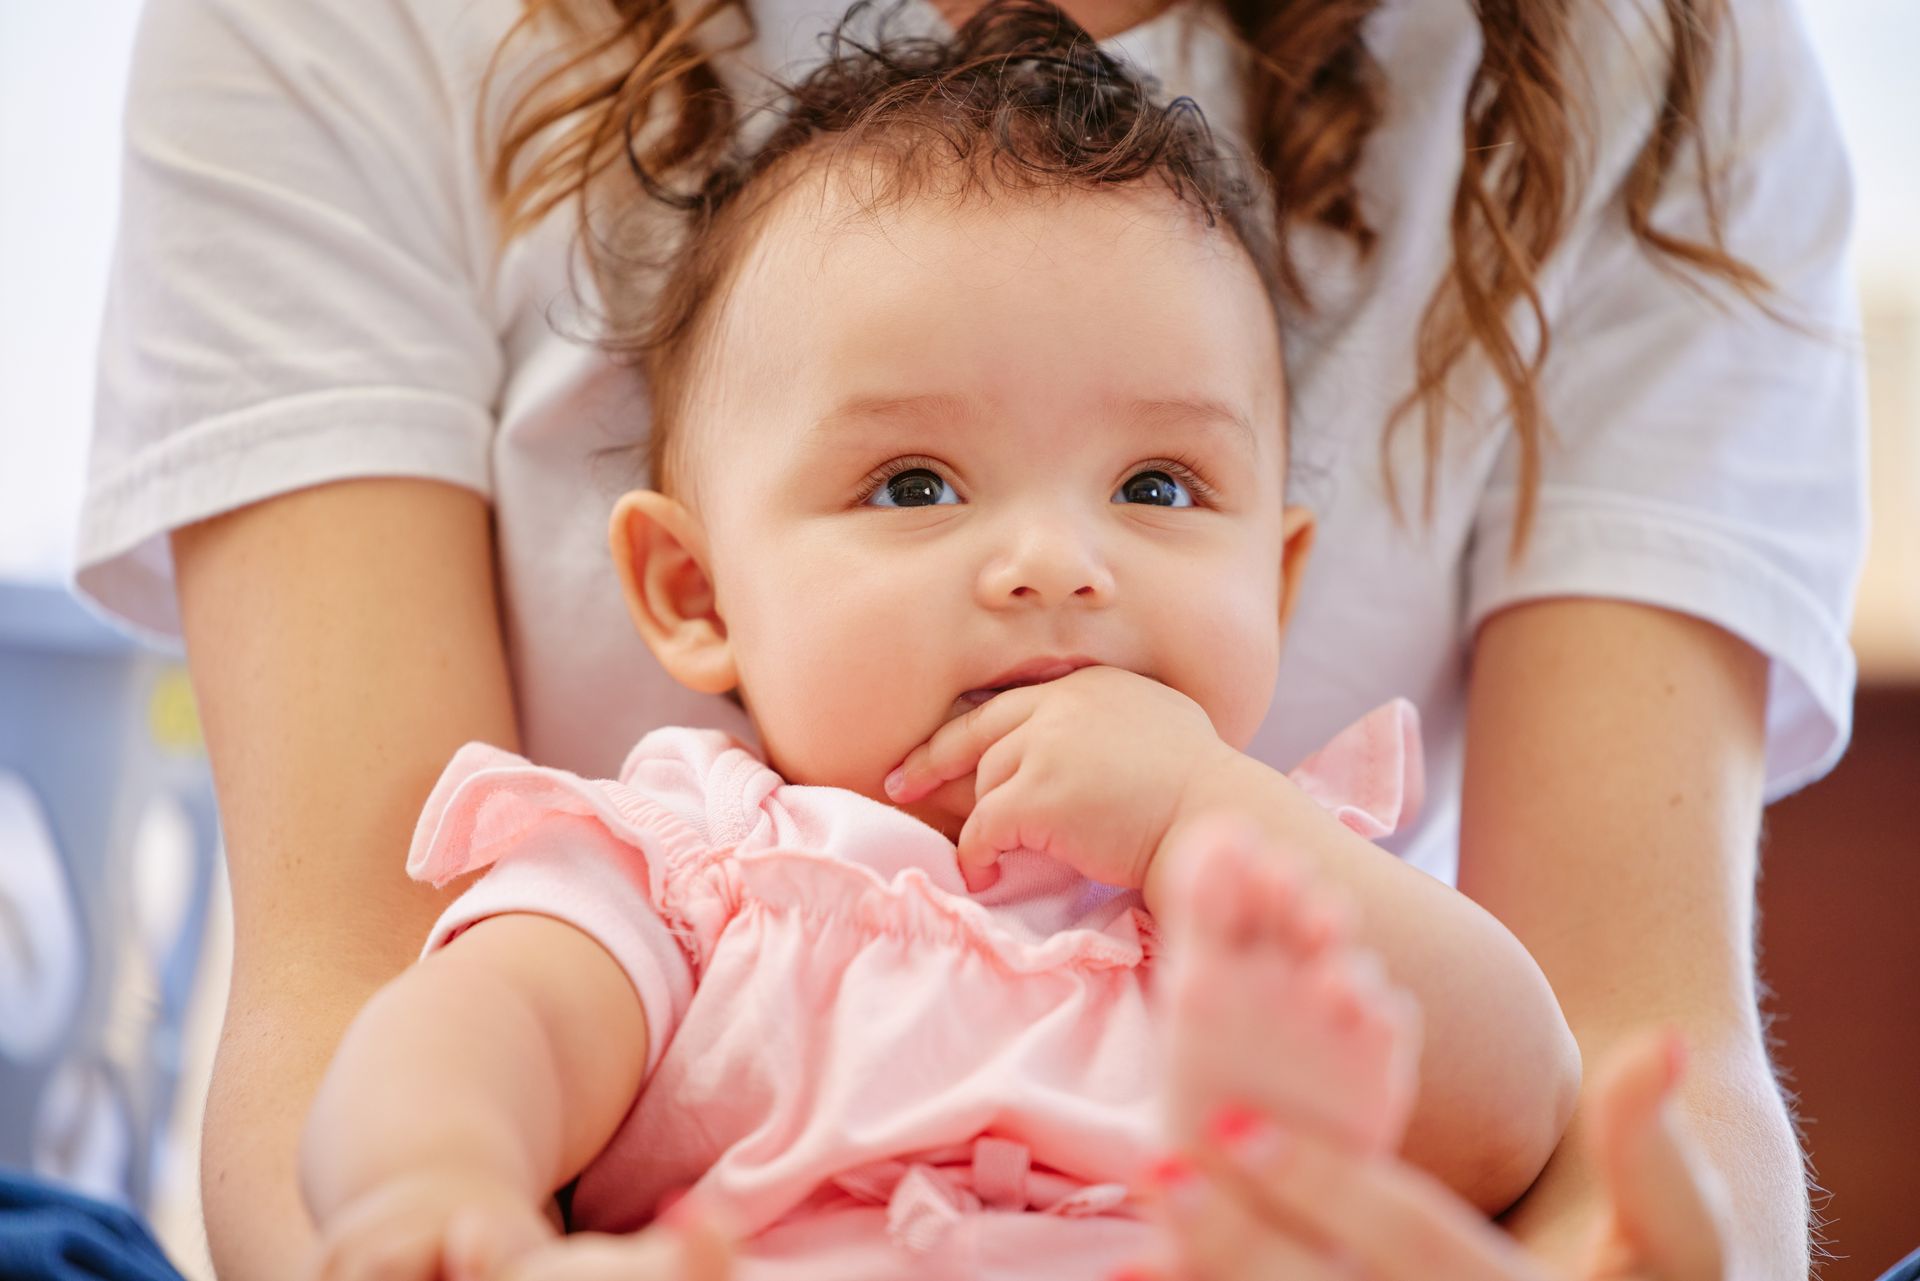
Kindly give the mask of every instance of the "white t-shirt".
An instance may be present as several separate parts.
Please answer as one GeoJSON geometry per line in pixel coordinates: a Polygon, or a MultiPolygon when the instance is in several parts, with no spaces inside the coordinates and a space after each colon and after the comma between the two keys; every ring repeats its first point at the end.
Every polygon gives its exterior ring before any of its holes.
{"type": "MultiPolygon", "coordinates": [[[[1554,344],[1541,389],[1558,438],[1547,454],[1530,557],[1516,571],[1506,564],[1518,462],[1492,377],[1479,368],[1455,390],[1477,419],[1449,425],[1430,530],[1418,525],[1421,447],[1417,422],[1397,434],[1394,458],[1414,519],[1399,527],[1386,504],[1378,441],[1387,411],[1412,384],[1415,327],[1451,253],[1447,230],[1460,161],[1461,103],[1479,52],[1478,28],[1464,0],[1391,0],[1367,30],[1390,85],[1385,119],[1367,147],[1359,182],[1380,241],[1364,267],[1335,236],[1309,235],[1303,258],[1321,308],[1288,332],[1297,494],[1322,516],[1269,717],[1251,750],[1281,769],[1367,710],[1401,694],[1421,707],[1430,770],[1428,811],[1390,846],[1443,881],[1454,880],[1467,650],[1475,626],[1496,609],[1529,598],[1575,595],[1642,601],[1712,620],[1771,655],[1767,793],[1775,797],[1827,771],[1847,741],[1854,670],[1846,633],[1865,534],[1861,371],[1847,249],[1853,193],[1832,110],[1792,0],[1739,5],[1739,115],[1725,112],[1733,76],[1722,74],[1709,113],[1714,155],[1732,164],[1724,211],[1730,248],[1770,277],[1795,329],[1738,302],[1718,308],[1628,236],[1617,189],[1657,105],[1664,51],[1636,2],[1576,6],[1602,134],[1577,221],[1542,283],[1554,344]]],[[[604,543],[609,502],[640,476],[604,451],[643,439],[645,406],[634,382],[587,345],[565,271],[570,209],[492,261],[493,223],[472,138],[476,85],[519,0],[148,0],[129,93],[123,210],[101,355],[98,415],[79,542],[77,587],[113,614],[150,633],[177,635],[166,530],[299,487],[356,476],[435,477],[485,494],[496,514],[507,638],[527,754],[543,763],[608,777],[643,731],[667,723],[749,728],[725,701],[683,691],[660,671],[627,619],[604,543]]],[[[1245,136],[1240,63],[1202,0],[1190,0],[1108,43],[1199,103],[1217,129],[1245,136]]],[[[759,43],[728,79],[752,90],[754,68],[782,75],[817,54],[833,0],[759,0],[759,43]]],[[[1686,234],[1704,228],[1698,186],[1685,166],[1670,177],[1655,225],[1686,234]]],[[[485,109],[495,121],[516,77],[508,74],[485,109]]]]}

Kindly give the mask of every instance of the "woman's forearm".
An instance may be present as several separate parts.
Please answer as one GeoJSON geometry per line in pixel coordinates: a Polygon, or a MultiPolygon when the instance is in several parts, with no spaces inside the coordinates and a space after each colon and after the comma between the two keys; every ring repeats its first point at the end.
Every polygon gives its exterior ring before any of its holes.
{"type": "MultiPolygon", "coordinates": [[[[1809,1205],[1800,1151],[1784,1101],[1751,1031],[1732,1030],[1723,1035],[1689,1027],[1687,1069],[1676,1097],[1683,1125],[1728,1188],[1732,1229],[1728,1275],[1747,1281],[1804,1281],[1809,1271],[1809,1205]]],[[[1537,1182],[1503,1219],[1501,1225],[1539,1257],[1572,1276],[1583,1261],[1595,1219],[1604,1211],[1602,1189],[1581,1117],[1577,1121],[1537,1182]]],[[[1603,1058],[1613,1043],[1607,1036],[1582,1032],[1582,1044],[1590,1059],[1603,1058]]]]}
{"type": "Polygon", "coordinates": [[[438,773],[461,744],[475,738],[512,748],[518,741],[495,595],[489,512],[478,494],[438,483],[394,478],[316,485],[175,531],[172,550],[188,658],[219,799],[234,909],[234,962],[230,995],[207,1104],[202,1152],[202,1197],[209,1247],[221,1281],[276,1281],[312,1253],[314,1235],[294,1177],[297,1140],[309,1102],[341,1035],[364,1001],[411,961],[451,894],[410,883],[403,872],[409,836],[438,773]]]}
{"type": "MultiPolygon", "coordinates": [[[[1807,1203],[1797,1143],[1765,1055],[1755,981],[1753,908],[1765,774],[1769,660],[1739,638],[1697,618],[1619,601],[1567,598],[1531,602],[1493,614],[1476,635],[1462,798],[1460,887],[1511,927],[1547,973],[1590,1063],[1638,1028],[1670,1024],[1686,1036],[1690,1059],[1678,1101],[1700,1147],[1723,1174],[1732,1195],[1732,1249],[1749,1253],[1733,1276],[1763,1280],[1806,1277],[1807,1203]],[[1552,875],[1541,874],[1543,851],[1550,853],[1552,875]]],[[[1555,1259],[1568,1259],[1601,1204],[1579,1126],[1511,1217],[1511,1229],[1555,1259]]]]}
{"type": "Polygon", "coordinates": [[[342,1009],[322,999],[302,1008],[297,1004],[245,1000],[236,974],[235,993],[223,1025],[204,1114],[200,1167],[202,1213],[212,1262],[220,1281],[264,1281],[285,1276],[290,1261],[312,1258],[317,1234],[300,1197],[294,1172],[297,1141],[308,1103],[353,1006],[341,1000],[342,1009]]]}
{"type": "MultiPolygon", "coordinates": [[[[385,955],[406,945],[398,938],[371,940],[362,948],[323,950],[304,946],[296,937],[273,953],[237,942],[233,980],[205,1108],[200,1161],[202,1211],[212,1263],[221,1281],[275,1281],[288,1275],[289,1261],[312,1258],[316,1229],[301,1197],[296,1172],[297,1143],[315,1091],[347,1026],[359,1009],[406,960],[385,955]]],[[[427,921],[415,931],[424,937],[427,921]]]]}
{"type": "MultiPolygon", "coordinates": [[[[1380,955],[1390,976],[1420,999],[1425,1027],[1418,1100],[1403,1154],[1489,1213],[1502,1211],[1526,1191],[1558,1144],[1577,1099],[1581,1058],[1552,990],[1528,952],[1498,920],[1461,894],[1352,832],[1279,773],[1245,756],[1235,767],[1211,776],[1184,815],[1227,809],[1255,819],[1280,845],[1302,859],[1315,882],[1342,886],[1356,908],[1356,938],[1380,955]]],[[[1150,911],[1166,883],[1166,859],[1155,858],[1145,889],[1150,911]]],[[[1162,849],[1178,848],[1171,832],[1162,849]]]]}

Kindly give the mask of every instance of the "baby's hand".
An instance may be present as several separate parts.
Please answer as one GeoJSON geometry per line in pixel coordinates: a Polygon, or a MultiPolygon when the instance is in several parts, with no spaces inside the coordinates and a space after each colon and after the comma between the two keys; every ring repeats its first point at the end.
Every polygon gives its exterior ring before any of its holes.
{"type": "Polygon", "coordinates": [[[476,1174],[434,1172],[411,1174],[380,1185],[345,1203],[321,1228],[318,1247],[305,1272],[308,1281],[483,1281],[500,1273],[510,1261],[560,1236],[560,1228],[522,1190],[498,1179],[476,1174]]]}
{"type": "Polygon", "coordinates": [[[653,1226],[628,1234],[576,1233],[560,1238],[523,1256],[501,1277],[501,1281],[726,1281],[732,1274],[733,1232],[721,1219],[671,1211],[653,1226]]]}
{"type": "Polygon", "coordinates": [[[976,773],[975,805],[958,838],[958,859],[969,890],[984,889],[996,879],[995,865],[1002,853],[1022,847],[1047,853],[1100,883],[1138,889],[1194,778],[1240,755],[1220,740],[1203,708],[1176,689],[1123,669],[1092,665],[1046,683],[1007,690],[943,726],[908,756],[889,781],[888,796],[897,803],[910,803],[950,780],[976,773]]]}

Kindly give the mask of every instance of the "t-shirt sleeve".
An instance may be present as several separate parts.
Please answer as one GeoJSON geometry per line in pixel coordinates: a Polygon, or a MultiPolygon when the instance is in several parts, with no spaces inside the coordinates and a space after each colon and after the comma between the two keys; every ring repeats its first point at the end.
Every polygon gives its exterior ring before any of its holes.
{"type": "MultiPolygon", "coordinates": [[[[1722,207],[1728,249],[1767,277],[1774,316],[1646,250],[1629,235],[1618,199],[1604,199],[1577,257],[1554,328],[1542,393],[1551,424],[1528,555],[1516,567],[1507,560],[1518,492],[1518,452],[1509,441],[1477,511],[1467,582],[1467,626],[1517,601],[1559,596],[1616,597],[1708,619],[1771,657],[1767,734],[1767,796],[1774,799],[1824,774],[1845,749],[1855,669],[1847,632],[1865,544],[1865,431],[1858,317],[1849,259],[1853,188],[1835,117],[1799,15],[1790,3],[1775,1],[1735,7],[1737,41],[1722,41],[1708,113],[1709,158],[1729,166],[1722,207]]],[[[1668,177],[1652,222],[1660,230],[1705,239],[1706,215],[1694,168],[1683,163],[1668,177]]]]}
{"type": "Polygon", "coordinates": [[[95,423],[78,537],[76,587],[134,627],[169,637],[179,634],[166,531],[292,489],[355,476],[424,476],[488,493],[493,410],[504,361],[484,289],[492,232],[473,197],[473,96],[455,55],[401,3],[312,4],[302,0],[148,0],[136,40],[125,111],[120,218],[98,360],[95,423]]]}

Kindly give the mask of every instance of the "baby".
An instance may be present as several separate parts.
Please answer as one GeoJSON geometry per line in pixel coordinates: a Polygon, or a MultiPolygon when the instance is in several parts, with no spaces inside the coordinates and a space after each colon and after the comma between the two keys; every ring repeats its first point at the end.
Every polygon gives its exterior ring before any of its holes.
{"type": "MultiPolygon", "coordinates": [[[[437,885],[486,869],[436,925],[420,963],[383,989],[351,1026],[319,1090],[301,1147],[302,1188],[323,1236],[316,1277],[486,1277],[562,1243],[545,1209],[570,1184],[569,1227],[612,1233],[724,1218],[745,1277],[1105,1277],[1158,1251],[1166,1237],[1141,1200],[1165,1154],[1267,1112],[1374,1153],[1397,1149],[1415,1109],[1415,1005],[1352,940],[1351,912],[1305,885],[1293,851],[1365,855],[1419,804],[1418,725],[1404,702],[1379,708],[1287,776],[1242,754],[1264,716],[1314,521],[1283,497],[1288,440],[1272,249],[1256,189],[1186,102],[1167,107],[1045,5],[990,8],[950,41],[837,42],[769,138],[682,199],[688,234],[631,344],[653,395],[652,489],[624,495],[613,512],[610,545],[634,623],[660,664],[689,689],[737,698],[758,731],[758,752],[718,731],[665,727],[641,738],[614,780],[585,779],[476,743],[461,750],[431,793],[407,871],[437,885]]],[[[712,1237],[695,1234],[684,1275],[718,1275],[712,1237]]],[[[1542,1071],[1539,1089],[1563,1098],[1570,1083],[1542,1071]]]]}

